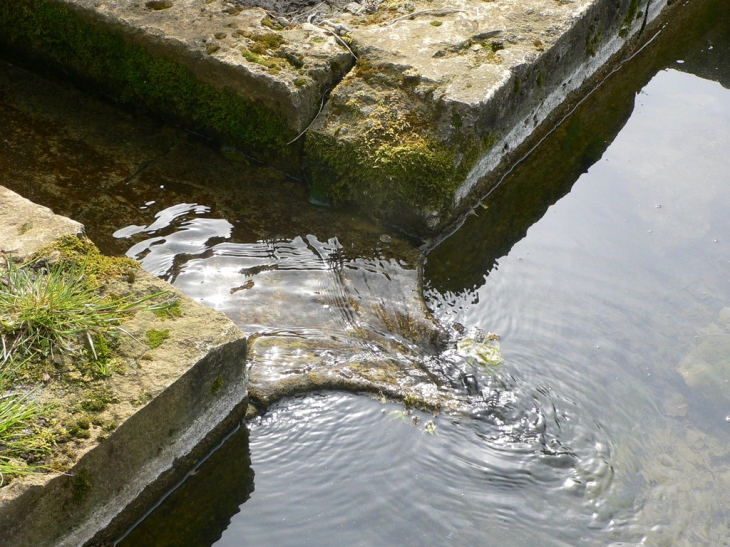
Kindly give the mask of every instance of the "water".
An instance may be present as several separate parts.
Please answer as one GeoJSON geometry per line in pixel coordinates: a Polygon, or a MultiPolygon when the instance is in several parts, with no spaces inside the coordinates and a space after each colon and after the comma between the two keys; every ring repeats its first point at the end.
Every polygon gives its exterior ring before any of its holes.
{"type": "MultiPolygon", "coordinates": [[[[730,242],[730,95],[726,65],[728,8],[716,2],[698,19],[685,21],[681,40],[669,30],[583,104],[453,235],[428,255],[426,296],[431,309],[444,324],[455,322],[500,333],[505,363],[493,371],[479,373],[480,390],[465,413],[433,416],[350,395],[319,395],[285,401],[250,425],[250,446],[256,489],[213,544],[221,546],[276,545],[594,545],[711,546],[728,544],[728,522],[730,378],[730,264],[727,246],[730,242]],[[436,436],[427,433],[426,422],[434,421],[436,436]]],[[[166,536],[154,514],[141,528],[166,536]]]]}
{"type": "MultiPolygon", "coordinates": [[[[730,50],[730,6],[723,0],[703,3],[679,25],[670,26],[628,65],[614,75],[493,192],[457,232],[429,254],[425,271],[427,304],[444,325],[455,323],[499,333],[505,362],[493,370],[455,366],[474,374],[478,383],[459,412],[433,415],[357,395],[323,392],[280,401],[238,433],[120,544],[127,546],[485,545],[496,546],[715,546],[728,544],[730,516],[730,214],[730,71],[725,61],[730,50]]],[[[398,279],[387,268],[413,269],[415,260],[404,251],[394,252],[378,238],[384,229],[327,212],[326,222],[314,222],[319,213],[283,198],[301,187],[292,181],[283,192],[274,221],[251,205],[276,175],[227,164],[175,133],[174,159],[143,169],[128,216],[100,219],[98,229],[110,246],[136,256],[150,270],[261,333],[275,334],[276,323],[247,316],[246,302],[282,293],[311,315],[280,314],[287,330],[301,336],[310,327],[319,338],[338,334],[350,323],[328,311],[342,285],[332,281],[343,271],[373,271],[378,280],[398,279]],[[244,168],[254,191],[225,198],[244,168]],[[217,194],[202,184],[212,164],[224,190],[217,194]]],[[[128,175],[111,177],[105,195],[113,195],[128,175]]],[[[444,362],[424,358],[421,367],[433,370],[444,362]]],[[[397,290],[383,281],[376,290],[397,290]]],[[[132,203],[126,189],[117,194],[132,203]]],[[[50,190],[38,184],[38,196],[50,190]]]]}

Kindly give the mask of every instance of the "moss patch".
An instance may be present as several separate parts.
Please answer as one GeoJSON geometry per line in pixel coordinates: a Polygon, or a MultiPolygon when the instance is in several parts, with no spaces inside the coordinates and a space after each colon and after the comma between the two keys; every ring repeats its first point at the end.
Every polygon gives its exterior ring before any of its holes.
{"type": "MultiPolygon", "coordinates": [[[[331,104],[332,114],[337,120],[322,131],[309,132],[305,145],[307,165],[313,183],[312,196],[323,202],[323,195],[335,204],[350,201],[355,202],[376,216],[385,219],[412,220],[416,225],[422,221],[424,212],[446,213],[453,204],[454,193],[481,154],[496,142],[496,136],[486,135],[480,139],[473,138],[457,111],[447,115],[457,132],[448,144],[438,140],[434,121],[439,113],[431,111],[413,95],[408,85],[402,84],[402,88],[393,91],[374,106],[357,109],[352,108],[347,96],[333,98],[331,104]]],[[[380,77],[388,78],[366,61],[361,61],[353,76],[374,87],[379,85],[380,77]]]]}
{"type": "Polygon", "coordinates": [[[134,277],[134,270],[139,269],[139,264],[130,258],[122,257],[112,257],[101,254],[96,246],[88,238],[69,235],[61,238],[49,248],[40,251],[38,255],[52,255],[56,250],[60,255],[63,264],[69,267],[75,267],[83,265],[85,276],[91,285],[98,285],[111,279],[123,276],[130,280],[130,274],[134,277]]]}
{"type": "Polygon", "coordinates": [[[168,339],[170,335],[168,330],[156,330],[152,329],[146,332],[146,343],[152,350],[162,345],[163,342],[168,339]]]}
{"type": "Polygon", "coordinates": [[[95,26],[67,7],[45,0],[14,0],[0,3],[0,43],[17,55],[30,56],[43,59],[100,88],[105,93],[116,97],[125,103],[145,106],[149,109],[170,118],[192,124],[195,128],[231,141],[264,157],[288,157],[294,153],[284,145],[295,135],[275,113],[260,105],[244,99],[230,89],[218,89],[200,80],[186,67],[169,58],[151,52],[139,44],[128,42],[118,33],[95,26]]]}
{"type": "Polygon", "coordinates": [[[72,498],[75,503],[80,504],[93,487],[93,483],[90,479],[89,474],[87,469],[82,469],[77,475],[72,478],[71,483],[73,491],[72,492],[72,498]]]}

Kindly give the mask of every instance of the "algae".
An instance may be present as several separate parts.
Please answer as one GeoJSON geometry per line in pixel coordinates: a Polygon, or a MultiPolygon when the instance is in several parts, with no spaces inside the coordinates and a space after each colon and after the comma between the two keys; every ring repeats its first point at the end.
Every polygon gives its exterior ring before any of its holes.
{"type": "Polygon", "coordinates": [[[93,487],[93,484],[89,477],[88,470],[84,468],[77,473],[71,480],[72,490],[72,498],[75,503],[80,504],[93,487]]]}
{"type": "Polygon", "coordinates": [[[46,0],[18,0],[0,4],[0,43],[14,56],[44,60],[55,72],[71,73],[77,78],[130,105],[141,105],[158,114],[176,121],[185,120],[193,124],[194,128],[219,138],[223,138],[266,158],[292,159],[296,151],[285,145],[296,133],[284,124],[276,113],[261,105],[245,99],[228,88],[218,89],[198,79],[188,68],[169,58],[149,50],[139,44],[127,41],[118,32],[96,26],[69,8],[46,0]]]}

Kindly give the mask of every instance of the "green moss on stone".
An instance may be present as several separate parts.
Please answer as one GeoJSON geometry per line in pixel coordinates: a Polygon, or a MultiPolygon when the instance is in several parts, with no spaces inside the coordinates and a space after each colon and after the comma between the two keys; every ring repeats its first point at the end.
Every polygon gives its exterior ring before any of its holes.
{"type": "Polygon", "coordinates": [[[80,504],[88,493],[92,490],[93,484],[89,477],[88,469],[82,469],[71,479],[72,489],[72,498],[75,503],[80,504]]]}
{"type": "Polygon", "coordinates": [[[453,175],[453,153],[444,145],[414,133],[410,138],[392,142],[370,143],[366,141],[338,141],[335,137],[313,134],[306,140],[305,149],[314,173],[315,186],[323,185],[322,190],[335,202],[354,201],[371,208],[375,213],[388,215],[404,205],[409,209],[442,209],[456,188],[457,183],[453,175]]]}
{"type": "Polygon", "coordinates": [[[623,37],[627,36],[633,22],[637,17],[639,10],[639,0],[631,0],[629,7],[625,16],[621,24],[619,31],[619,36],[623,37]]]}
{"type": "Polygon", "coordinates": [[[150,348],[154,349],[160,346],[165,340],[170,337],[169,330],[156,330],[152,329],[146,332],[146,343],[150,348]]]}
{"type": "Polygon", "coordinates": [[[293,153],[284,145],[295,135],[274,112],[263,106],[243,98],[229,88],[218,89],[198,79],[189,69],[172,59],[148,50],[140,44],[125,40],[119,32],[96,25],[68,7],[50,0],[14,0],[0,3],[0,45],[10,49],[13,54],[49,61],[126,103],[145,106],[153,111],[229,140],[265,156],[278,157],[293,153]]]}
{"type": "Polygon", "coordinates": [[[223,376],[219,375],[218,375],[213,382],[211,386],[211,392],[214,396],[215,395],[220,391],[224,384],[223,376]]]}

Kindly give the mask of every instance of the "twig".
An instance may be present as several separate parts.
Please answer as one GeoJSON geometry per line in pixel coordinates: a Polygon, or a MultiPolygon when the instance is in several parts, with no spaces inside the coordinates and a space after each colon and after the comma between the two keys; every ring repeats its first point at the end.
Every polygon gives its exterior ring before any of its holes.
{"type": "Polygon", "coordinates": [[[86,331],[86,336],[95,359],[97,361],[99,360],[98,356],[96,352],[92,337],[89,331],[86,331]]]}
{"type": "Polygon", "coordinates": [[[349,34],[350,29],[344,25],[339,23],[334,23],[324,18],[319,25],[320,26],[325,25],[331,28],[339,34],[339,33],[343,31],[349,34]]]}
{"type": "Polygon", "coordinates": [[[287,143],[287,145],[290,145],[296,141],[305,134],[314,123],[322,111],[324,106],[326,96],[329,92],[329,90],[323,94],[320,108],[317,114],[307,127],[296,137],[294,139],[287,143]]]}
{"type": "Polygon", "coordinates": [[[330,29],[319,25],[317,25],[318,27],[332,35],[339,43],[345,47],[355,60],[358,60],[358,58],[347,44],[337,33],[330,29]]]}
{"type": "Polygon", "coordinates": [[[128,331],[121,327],[118,327],[117,325],[117,329],[123,332],[138,343],[143,346],[145,346],[145,344],[143,343],[135,337],[128,331]]]}
{"type": "Polygon", "coordinates": [[[383,26],[391,25],[399,20],[416,18],[416,16],[425,14],[438,12],[441,15],[445,15],[455,13],[467,13],[465,10],[436,8],[434,9],[428,9],[416,11],[412,13],[398,17],[392,20],[382,23],[383,26]]]}
{"type": "MultiPolygon", "coordinates": [[[[314,13],[318,8],[322,6],[325,2],[323,1],[318,4],[311,9],[312,10],[302,12],[293,16],[294,19],[299,18],[299,17],[308,15],[314,13]]],[[[308,18],[307,17],[307,22],[309,22],[308,18]]]]}

